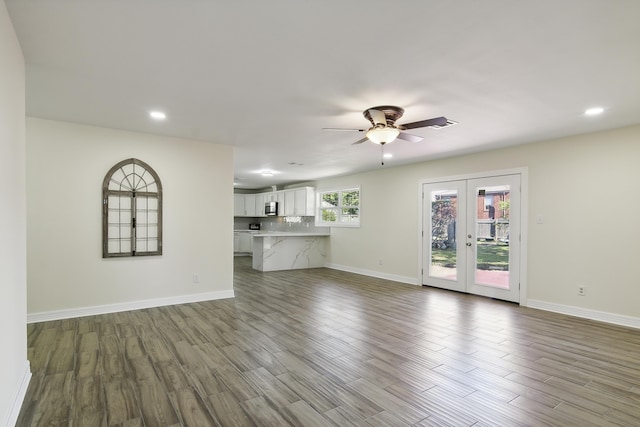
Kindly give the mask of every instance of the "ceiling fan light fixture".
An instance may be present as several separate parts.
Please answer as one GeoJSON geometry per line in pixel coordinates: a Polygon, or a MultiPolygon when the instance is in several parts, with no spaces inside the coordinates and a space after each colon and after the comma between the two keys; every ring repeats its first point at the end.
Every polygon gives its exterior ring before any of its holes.
{"type": "Polygon", "coordinates": [[[367,130],[366,136],[371,142],[382,145],[393,142],[397,138],[400,133],[399,129],[392,127],[375,127],[367,130]]]}

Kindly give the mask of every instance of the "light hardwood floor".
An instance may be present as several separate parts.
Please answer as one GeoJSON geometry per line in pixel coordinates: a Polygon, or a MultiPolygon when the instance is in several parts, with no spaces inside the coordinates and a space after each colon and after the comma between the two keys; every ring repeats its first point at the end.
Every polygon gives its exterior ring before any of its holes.
{"type": "Polygon", "coordinates": [[[350,426],[640,426],[640,331],[524,308],[509,303],[430,288],[407,285],[326,269],[262,273],[251,270],[250,258],[236,258],[235,298],[28,325],[29,358],[33,375],[19,419],[18,426],[350,426]]]}

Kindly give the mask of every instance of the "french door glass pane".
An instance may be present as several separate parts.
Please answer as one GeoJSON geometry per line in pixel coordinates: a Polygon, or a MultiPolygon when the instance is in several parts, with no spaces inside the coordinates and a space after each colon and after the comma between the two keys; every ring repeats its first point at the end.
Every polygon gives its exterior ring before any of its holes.
{"type": "Polygon", "coordinates": [[[457,265],[456,236],[457,206],[458,191],[455,188],[450,190],[438,190],[430,192],[431,206],[431,257],[429,269],[429,275],[433,277],[452,280],[457,280],[457,265]]]}
{"type": "Polygon", "coordinates": [[[509,289],[509,225],[510,203],[510,185],[502,185],[498,186],[476,187],[476,237],[475,284],[505,289],[509,289]]]}

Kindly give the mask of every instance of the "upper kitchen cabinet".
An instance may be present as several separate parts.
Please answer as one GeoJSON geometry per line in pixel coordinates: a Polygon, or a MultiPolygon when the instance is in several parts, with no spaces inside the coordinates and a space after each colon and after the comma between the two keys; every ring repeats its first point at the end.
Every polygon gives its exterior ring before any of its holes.
{"type": "Polygon", "coordinates": [[[234,194],[234,216],[245,217],[253,217],[257,216],[256,203],[256,194],[234,194]]]}
{"type": "Polygon", "coordinates": [[[263,195],[265,199],[265,203],[268,202],[277,202],[278,200],[278,196],[280,193],[284,193],[282,191],[279,191],[275,192],[263,193],[263,195]]]}
{"type": "Polygon", "coordinates": [[[262,217],[266,216],[265,211],[265,205],[266,197],[267,193],[263,193],[261,194],[256,194],[255,197],[255,203],[256,215],[254,215],[258,217],[262,217]]]}
{"type": "Polygon", "coordinates": [[[283,191],[279,191],[277,192],[276,193],[276,200],[275,200],[278,204],[277,210],[277,214],[278,216],[282,216],[284,215],[285,197],[285,192],[283,191]]]}
{"type": "Polygon", "coordinates": [[[257,216],[256,201],[256,194],[245,194],[245,216],[251,217],[255,217],[257,216]]]}
{"type": "Polygon", "coordinates": [[[270,202],[278,202],[278,216],[314,216],[315,200],[315,191],[313,187],[302,187],[291,189],[265,193],[251,194],[234,194],[234,216],[243,217],[265,217],[265,203],[270,202]]]}
{"type": "Polygon", "coordinates": [[[234,194],[234,216],[244,216],[246,215],[245,206],[245,195],[243,194],[234,194]]]}
{"type": "Polygon", "coordinates": [[[293,190],[287,190],[285,191],[284,192],[284,206],[283,208],[284,216],[292,216],[296,214],[294,212],[295,208],[295,191],[293,190]]]}
{"type": "Polygon", "coordinates": [[[315,204],[315,192],[313,187],[303,187],[284,191],[284,216],[314,216],[315,214],[314,210],[315,204]]]}

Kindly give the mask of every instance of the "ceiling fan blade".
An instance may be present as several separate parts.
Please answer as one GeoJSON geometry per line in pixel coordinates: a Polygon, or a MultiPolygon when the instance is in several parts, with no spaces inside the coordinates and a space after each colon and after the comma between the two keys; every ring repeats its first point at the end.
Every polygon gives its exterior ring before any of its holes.
{"type": "Polygon", "coordinates": [[[337,131],[353,131],[362,132],[366,131],[366,129],[362,129],[346,128],[322,128],[322,130],[337,131]]]}
{"type": "Polygon", "coordinates": [[[400,132],[400,134],[396,138],[401,139],[415,143],[418,142],[422,141],[424,138],[420,136],[406,133],[404,132],[400,132]]]}
{"type": "Polygon", "coordinates": [[[377,110],[373,109],[369,109],[368,112],[375,126],[376,125],[381,124],[385,126],[387,126],[387,121],[384,112],[377,110]]]}
{"type": "Polygon", "coordinates": [[[369,140],[367,139],[369,138],[364,137],[366,138],[363,138],[351,144],[354,145],[355,145],[363,143],[369,140]]]}
{"type": "Polygon", "coordinates": [[[447,120],[444,116],[435,118],[409,123],[398,126],[399,128],[404,129],[410,129],[426,127],[437,125],[438,126],[443,126],[447,124],[447,120]]]}

